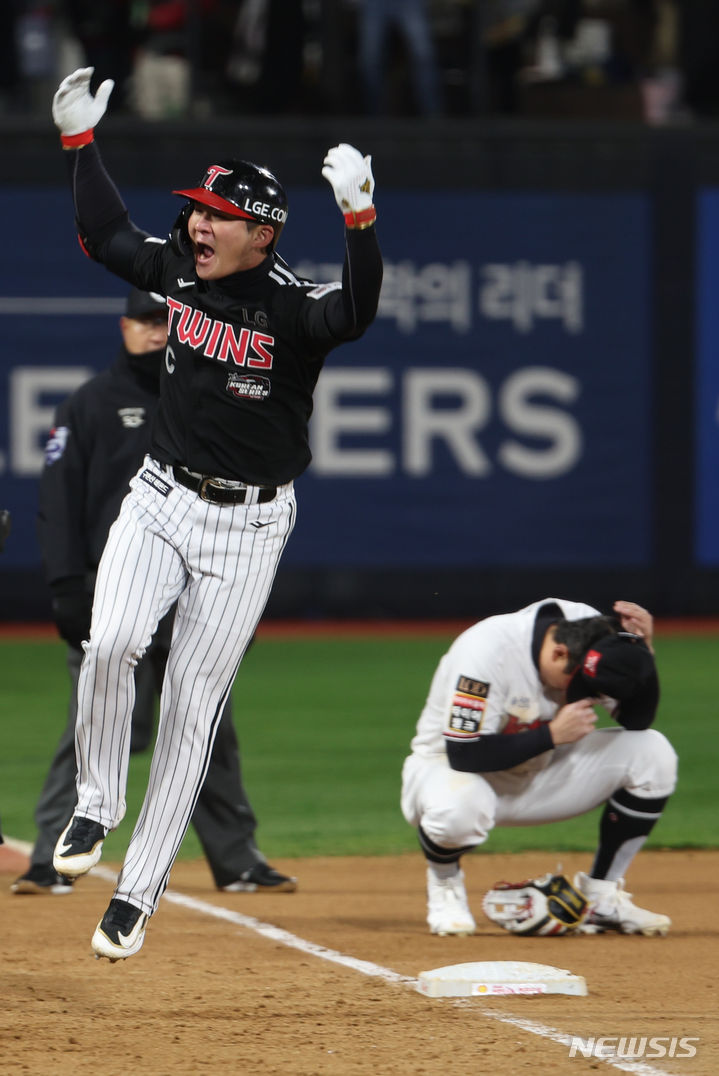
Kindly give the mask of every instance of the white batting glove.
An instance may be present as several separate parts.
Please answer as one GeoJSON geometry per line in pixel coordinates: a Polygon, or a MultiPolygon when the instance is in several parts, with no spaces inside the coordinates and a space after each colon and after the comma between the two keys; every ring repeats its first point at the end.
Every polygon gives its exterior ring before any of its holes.
{"type": "Polygon", "coordinates": [[[110,95],[114,87],[114,80],[105,80],[99,87],[94,98],[89,89],[94,67],[78,69],[62,81],[53,98],[52,109],[53,120],[60,131],[63,145],[67,147],[74,147],[92,142],[92,131],[106,111],[110,95]]]}
{"type": "Polygon", "coordinates": [[[373,203],[373,195],[375,183],[371,167],[371,156],[363,157],[357,149],[345,142],[328,151],[323,163],[322,175],[332,186],[337,203],[343,214],[348,228],[359,229],[369,227],[376,220],[376,212],[373,203]]]}

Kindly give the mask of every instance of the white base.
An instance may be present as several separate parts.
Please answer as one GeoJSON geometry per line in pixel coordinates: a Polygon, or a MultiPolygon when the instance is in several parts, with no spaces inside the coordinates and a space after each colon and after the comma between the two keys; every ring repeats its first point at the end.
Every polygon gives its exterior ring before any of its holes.
{"type": "Polygon", "coordinates": [[[515,961],[489,961],[458,964],[421,972],[418,977],[418,991],[430,997],[449,997],[559,994],[585,996],[588,992],[585,979],[566,970],[538,963],[515,961]]]}

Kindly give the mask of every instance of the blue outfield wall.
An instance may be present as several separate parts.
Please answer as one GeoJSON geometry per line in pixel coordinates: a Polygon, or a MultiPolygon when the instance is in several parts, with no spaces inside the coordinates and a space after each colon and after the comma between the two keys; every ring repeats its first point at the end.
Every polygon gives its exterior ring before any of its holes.
{"type": "MultiPolygon", "coordinates": [[[[298,482],[299,520],[284,557],[286,567],[390,568],[526,566],[645,567],[651,559],[651,410],[650,213],[644,194],[555,194],[390,190],[377,199],[385,275],[378,319],[363,339],[332,352],[319,381],[312,424],[313,464],[298,482]]],[[[34,525],[37,479],[54,406],[72,388],[115,355],[125,284],[82,256],[76,242],[67,190],[1,190],[4,218],[22,220],[22,240],[0,266],[0,314],[3,326],[0,383],[2,506],[12,509],[13,531],[2,560],[2,570],[40,568],[34,525]]],[[[341,221],[328,189],[291,190],[291,211],[279,250],[299,272],[319,281],[337,279],[342,257],[341,221]]],[[[180,201],[163,192],[131,189],[123,191],[136,224],[156,234],[166,235],[180,201]]]]}

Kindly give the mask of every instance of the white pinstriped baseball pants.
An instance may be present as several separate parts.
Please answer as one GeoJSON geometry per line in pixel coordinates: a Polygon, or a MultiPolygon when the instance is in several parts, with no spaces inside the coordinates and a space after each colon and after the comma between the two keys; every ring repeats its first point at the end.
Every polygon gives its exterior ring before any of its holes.
{"type": "Polygon", "coordinates": [[[268,503],[231,506],[208,503],[175,481],[171,473],[148,458],[130,483],[130,490],[110,531],[98,571],[91,627],[79,680],[76,743],[78,770],[76,814],[115,828],[124,816],[134,689],[133,667],[148,646],[158,622],[177,599],[173,637],[161,697],[158,730],[145,799],[129,844],[115,894],[150,914],[156,911],[204,780],[220,715],[240,663],[267,602],[279,560],[296,520],[296,505],[292,483],[279,488],[276,498],[268,503]]]}

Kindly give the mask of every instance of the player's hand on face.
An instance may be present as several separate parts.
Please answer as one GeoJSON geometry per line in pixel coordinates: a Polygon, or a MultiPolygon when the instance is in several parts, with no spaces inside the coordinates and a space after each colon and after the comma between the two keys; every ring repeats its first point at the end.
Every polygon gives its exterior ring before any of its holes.
{"type": "Polygon", "coordinates": [[[653,617],[648,611],[636,603],[620,600],[614,603],[613,609],[620,617],[622,629],[642,637],[653,652],[652,642],[653,634],[653,617]]]}
{"type": "Polygon", "coordinates": [[[560,709],[555,717],[549,724],[550,733],[555,746],[564,743],[572,743],[578,741],[594,729],[597,719],[597,715],[594,709],[596,700],[588,698],[567,704],[560,709]]]}
{"type": "Polygon", "coordinates": [[[106,111],[110,95],[114,87],[114,80],[105,80],[98,88],[94,97],[90,91],[90,82],[95,68],[89,67],[76,70],[62,81],[53,98],[52,109],[53,120],[62,134],[70,136],[80,134],[95,127],[106,111]]]}

